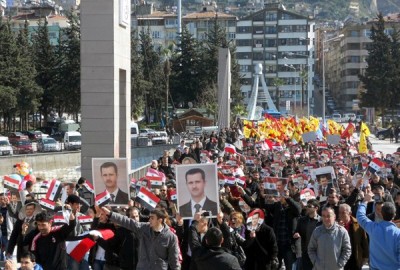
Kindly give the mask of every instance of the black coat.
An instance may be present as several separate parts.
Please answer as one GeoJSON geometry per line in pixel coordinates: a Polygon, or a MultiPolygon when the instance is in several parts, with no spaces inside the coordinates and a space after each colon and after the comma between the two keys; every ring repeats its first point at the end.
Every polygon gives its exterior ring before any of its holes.
{"type": "Polygon", "coordinates": [[[250,238],[250,231],[246,230],[246,240],[241,242],[237,239],[238,243],[243,246],[246,254],[246,258],[245,269],[252,270],[265,269],[269,269],[271,263],[273,259],[277,257],[278,253],[278,250],[276,238],[273,229],[269,226],[264,223],[257,229],[255,238],[250,238]],[[261,245],[263,248],[262,250],[261,245]]]}
{"type": "Polygon", "coordinates": [[[236,257],[230,254],[229,250],[221,247],[206,247],[201,244],[195,225],[195,221],[190,228],[189,239],[189,244],[192,251],[192,256],[190,268],[192,270],[204,270],[202,269],[211,270],[242,270],[236,257]]]}

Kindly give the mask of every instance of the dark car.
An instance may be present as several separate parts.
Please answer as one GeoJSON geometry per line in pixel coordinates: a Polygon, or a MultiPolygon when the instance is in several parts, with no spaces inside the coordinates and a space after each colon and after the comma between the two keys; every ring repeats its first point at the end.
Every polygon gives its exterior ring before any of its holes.
{"type": "Polygon", "coordinates": [[[13,142],[15,142],[23,140],[27,140],[29,139],[28,136],[20,132],[13,132],[8,134],[8,138],[11,144],[13,144],[13,142]]]}
{"type": "Polygon", "coordinates": [[[33,150],[31,141],[27,139],[22,139],[24,140],[20,140],[10,141],[11,145],[12,145],[14,154],[28,154],[33,153],[33,150]]]}
{"type": "Polygon", "coordinates": [[[380,140],[385,140],[385,139],[390,137],[391,130],[389,127],[388,129],[384,129],[380,130],[376,133],[376,137],[380,140]]]}
{"type": "Polygon", "coordinates": [[[29,138],[31,141],[37,141],[42,138],[44,133],[40,131],[25,131],[27,132],[24,132],[29,138]]]}

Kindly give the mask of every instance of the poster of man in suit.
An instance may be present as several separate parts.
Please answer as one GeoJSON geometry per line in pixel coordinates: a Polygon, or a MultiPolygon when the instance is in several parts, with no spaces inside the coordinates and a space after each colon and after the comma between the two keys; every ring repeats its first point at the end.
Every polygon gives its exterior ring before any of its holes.
{"type": "Polygon", "coordinates": [[[92,171],[93,183],[95,194],[103,193],[106,189],[110,195],[110,205],[124,205],[128,204],[129,200],[129,189],[128,168],[127,159],[123,158],[92,158],[92,171]]]}
{"type": "Polygon", "coordinates": [[[212,217],[217,217],[219,206],[218,181],[216,164],[190,164],[188,165],[179,165],[176,167],[177,189],[177,199],[178,211],[184,219],[191,219],[196,212],[203,211],[210,212],[212,217]]]}

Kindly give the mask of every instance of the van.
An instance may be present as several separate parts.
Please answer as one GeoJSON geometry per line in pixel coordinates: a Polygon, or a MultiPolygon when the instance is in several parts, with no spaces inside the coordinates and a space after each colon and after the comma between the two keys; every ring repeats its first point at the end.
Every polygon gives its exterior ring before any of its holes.
{"type": "Polygon", "coordinates": [[[131,138],[135,138],[139,136],[139,131],[138,124],[134,122],[131,122],[130,125],[130,130],[131,138]]]}
{"type": "Polygon", "coordinates": [[[64,149],[67,150],[76,150],[81,149],[81,133],[76,131],[66,131],[64,135],[64,149]]]}
{"type": "Polygon", "coordinates": [[[9,141],[8,137],[0,136],[0,155],[2,156],[9,155],[13,155],[13,150],[12,146],[9,141]]]}
{"type": "Polygon", "coordinates": [[[207,127],[202,127],[202,130],[203,134],[208,135],[206,136],[211,135],[212,131],[213,132],[217,133],[219,128],[217,127],[219,126],[205,126],[207,127]]]}
{"type": "Polygon", "coordinates": [[[353,113],[346,113],[345,115],[344,113],[343,119],[344,117],[344,121],[348,122],[349,120],[354,121],[356,120],[356,115],[353,113]]]}
{"type": "Polygon", "coordinates": [[[339,123],[343,120],[342,119],[341,114],[337,113],[333,113],[335,114],[332,114],[332,120],[339,123]]]}

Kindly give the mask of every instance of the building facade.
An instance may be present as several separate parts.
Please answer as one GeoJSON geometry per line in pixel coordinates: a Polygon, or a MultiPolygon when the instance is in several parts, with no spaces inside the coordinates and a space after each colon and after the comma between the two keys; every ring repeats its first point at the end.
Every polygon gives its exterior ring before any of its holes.
{"type": "MultiPolygon", "coordinates": [[[[349,112],[353,112],[353,106],[359,97],[359,93],[362,88],[358,75],[363,73],[367,67],[368,47],[371,42],[370,36],[373,20],[363,23],[351,23],[344,25],[343,29],[336,32],[336,36],[343,35],[339,41],[328,42],[325,46],[325,67],[326,87],[332,94],[340,111],[344,113],[349,112]]],[[[394,30],[400,26],[400,14],[385,16],[386,26],[386,33],[391,34],[394,30]]]]}
{"type": "MultiPolygon", "coordinates": [[[[240,66],[240,70],[244,83],[241,88],[245,104],[249,102],[253,82],[254,70],[255,65],[261,63],[263,66],[263,74],[265,77],[269,92],[278,110],[282,112],[295,113],[301,115],[307,115],[307,108],[310,107],[310,113],[312,113],[313,95],[314,89],[313,85],[314,69],[314,21],[308,17],[285,10],[280,4],[266,4],[264,9],[253,14],[238,21],[236,33],[237,59],[240,66]]],[[[265,104],[257,104],[265,108],[265,104]]]]}

